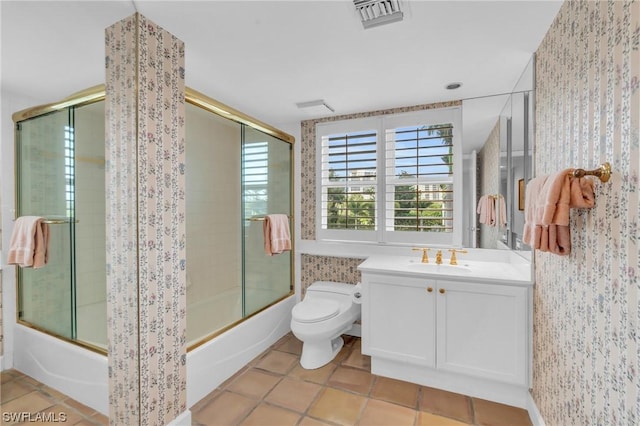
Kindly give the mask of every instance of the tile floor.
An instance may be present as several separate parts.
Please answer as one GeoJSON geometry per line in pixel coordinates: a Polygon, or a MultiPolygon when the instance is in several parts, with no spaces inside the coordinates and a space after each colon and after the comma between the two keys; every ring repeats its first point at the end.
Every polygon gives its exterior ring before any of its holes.
{"type": "MultiPolygon", "coordinates": [[[[385,426],[444,426],[469,425],[506,426],[530,426],[531,422],[525,410],[370,374],[370,359],[360,353],[360,339],[346,336],[344,349],[330,364],[315,370],[303,370],[298,363],[302,345],[292,334],[288,334],[191,408],[193,426],[226,425],[285,426],[289,425],[308,426],[334,425],[385,426]]],[[[12,369],[2,373],[1,403],[2,413],[13,412],[48,413],[56,414],[65,413],[66,425],[108,425],[107,417],[12,369]]],[[[2,424],[21,424],[3,419],[2,424]]],[[[26,424],[39,424],[28,419],[24,419],[26,424]]]]}

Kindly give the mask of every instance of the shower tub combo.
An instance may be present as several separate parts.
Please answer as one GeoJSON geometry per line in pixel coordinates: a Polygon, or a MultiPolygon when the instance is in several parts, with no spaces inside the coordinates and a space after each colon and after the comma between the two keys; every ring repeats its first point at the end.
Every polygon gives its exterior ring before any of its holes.
{"type": "MultiPolygon", "coordinates": [[[[186,106],[186,181],[187,289],[187,404],[192,405],[289,331],[290,314],[293,303],[293,251],[270,257],[264,254],[262,226],[265,215],[276,213],[292,216],[293,137],[251,118],[195,91],[187,89],[186,106]]],[[[18,269],[18,321],[15,332],[15,368],[105,414],[108,410],[107,331],[105,229],[105,140],[104,87],[96,87],[73,96],[60,103],[36,107],[14,114],[16,129],[16,216],[31,215],[42,216],[50,222],[49,263],[42,269],[18,269]]]]}

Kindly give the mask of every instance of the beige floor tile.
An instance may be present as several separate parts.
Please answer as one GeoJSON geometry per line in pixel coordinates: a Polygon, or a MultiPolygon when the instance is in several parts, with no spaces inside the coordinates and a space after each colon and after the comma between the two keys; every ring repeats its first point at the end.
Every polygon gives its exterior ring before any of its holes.
{"type": "Polygon", "coordinates": [[[371,357],[366,355],[362,355],[361,350],[361,340],[358,339],[353,345],[353,348],[348,358],[342,361],[342,365],[348,366],[365,370],[370,372],[371,368],[371,357]]]}
{"type": "Polygon", "coordinates": [[[296,355],[300,355],[302,351],[302,342],[292,335],[288,335],[275,345],[275,348],[280,351],[290,353],[296,355]]]}
{"type": "Polygon", "coordinates": [[[413,426],[416,418],[416,410],[380,400],[370,399],[367,403],[361,418],[359,424],[369,426],[413,426]]]}
{"type": "Polygon", "coordinates": [[[472,398],[475,415],[475,419],[477,424],[481,426],[529,426],[532,424],[527,411],[521,408],[509,406],[481,399],[472,398]]]}
{"type": "Polygon", "coordinates": [[[359,369],[349,368],[339,366],[333,373],[328,380],[327,385],[359,393],[366,396],[368,395],[375,377],[368,372],[359,369]]]}
{"type": "Polygon", "coordinates": [[[192,413],[193,420],[198,423],[203,425],[222,426],[227,425],[234,426],[240,423],[258,403],[258,402],[242,395],[237,394],[230,392],[224,392],[197,412],[192,413]]]}
{"type": "Polygon", "coordinates": [[[12,373],[15,370],[8,370],[0,372],[0,385],[3,385],[8,382],[13,380],[17,377],[12,373]]]}
{"type": "Polygon", "coordinates": [[[36,424],[39,426],[46,425],[75,424],[84,418],[80,413],[68,407],[58,404],[38,413],[33,413],[28,421],[23,425],[36,424]]]}
{"type": "Polygon", "coordinates": [[[109,425],[109,421],[108,417],[102,414],[103,413],[95,412],[89,419],[97,424],[107,426],[109,425]]]}
{"type": "Polygon", "coordinates": [[[354,425],[360,416],[365,404],[367,400],[365,397],[356,395],[343,391],[331,388],[325,388],[309,410],[308,415],[318,419],[342,425],[354,425]]]}
{"type": "Polygon", "coordinates": [[[241,423],[242,426],[295,426],[300,418],[300,415],[276,406],[269,405],[262,403],[241,423]]]}
{"type": "Polygon", "coordinates": [[[76,410],[85,416],[89,416],[93,415],[96,411],[93,409],[74,400],[69,398],[63,402],[76,410]]]}
{"type": "Polygon", "coordinates": [[[317,384],[293,379],[285,378],[266,396],[265,401],[300,413],[304,413],[318,394],[322,387],[317,384]]]}
{"type": "Polygon", "coordinates": [[[272,350],[256,364],[256,368],[258,368],[279,374],[285,374],[291,370],[298,362],[298,358],[296,355],[276,350],[272,350]]]}
{"type": "Polygon", "coordinates": [[[415,426],[467,426],[468,423],[461,422],[453,419],[426,412],[418,412],[418,420],[415,426]]]}
{"type": "Polygon", "coordinates": [[[54,405],[53,401],[45,396],[37,390],[31,392],[14,399],[5,404],[2,405],[2,411],[12,413],[21,413],[25,412],[32,413],[39,412],[48,408],[54,405]]]}
{"type": "Polygon", "coordinates": [[[95,426],[95,424],[91,421],[87,419],[83,419],[73,424],[75,426],[95,426]]]}
{"type": "Polygon", "coordinates": [[[321,421],[308,417],[304,417],[300,422],[298,426],[332,426],[329,424],[321,421]]]}
{"type": "Polygon", "coordinates": [[[251,368],[248,365],[243,367],[226,380],[218,386],[218,389],[224,389],[226,388],[239,377],[243,374],[248,370],[251,368]]]}
{"type": "Polygon", "coordinates": [[[416,409],[417,407],[419,389],[419,385],[389,378],[383,377],[377,377],[376,381],[370,395],[372,398],[379,399],[416,409]]]}
{"type": "Polygon", "coordinates": [[[290,377],[295,378],[320,384],[325,384],[332,373],[335,369],[337,365],[330,363],[326,365],[317,369],[309,370],[303,368],[299,365],[295,366],[293,370],[287,375],[290,377]]]}
{"type": "Polygon", "coordinates": [[[195,412],[200,410],[223,392],[221,389],[215,389],[204,397],[190,408],[190,412],[195,412]]]}
{"type": "Polygon", "coordinates": [[[272,374],[255,369],[250,369],[234,381],[227,389],[256,399],[262,399],[279,382],[281,378],[272,374]]]}
{"type": "Polygon", "coordinates": [[[452,418],[469,423],[473,423],[473,417],[471,409],[471,399],[464,395],[427,387],[422,387],[419,409],[428,412],[452,418]]]}
{"type": "Polygon", "coordinates": [[[57,400],[62,401],[63,401],[69,398],[67,395],[52,388],[46,385],[42,385],[40,388],[41,391],[47,395],[57,400]]]}
{"type": "Polygon", "coordinates": [[[0,402],[3,404],[14,399],[23,395],[25,395],[34,390],[33,386],[29,385],[18,379],[19,380],[14,380],[3,383],[1,387],[0,398],[0,402]]]}

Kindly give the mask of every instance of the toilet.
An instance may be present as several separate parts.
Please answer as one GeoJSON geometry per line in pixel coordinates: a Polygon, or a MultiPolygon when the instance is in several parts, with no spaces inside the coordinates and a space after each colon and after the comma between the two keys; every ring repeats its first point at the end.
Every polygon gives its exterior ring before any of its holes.
{"type": "Polygon", "coordinates": [[[291,330],[296,337],[303,342],[300,364],[304,369],[315,369],[323,366],[330,362],[342,348],[344,343],[341,335],[352,328],[354,322],[360,319],[361,305],[353,301],[360,298],[359,287],[350,284],[334,282],[318,281],[309,286],[303,300],[292,308],[291,330]]]}

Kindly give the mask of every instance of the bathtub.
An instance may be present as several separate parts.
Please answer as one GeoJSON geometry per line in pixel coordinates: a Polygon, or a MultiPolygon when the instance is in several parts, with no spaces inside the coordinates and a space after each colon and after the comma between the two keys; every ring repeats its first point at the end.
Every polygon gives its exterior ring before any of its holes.
{"type": "MultiPolygon", "coordinates": [[[[92,408],[106,415],[109,415],[108,392],[108,365],[106,356],[89,350],[22,325],[15,324],[14,367],[18,370],[92,408]]],[[[290,331],[291,310],[295,302],[295,296],[292,295],[221,334],[191,351],[187,355],[187,407],[192,406],[284,335],[290,331]]],[[[201,303],[199,311],[207,311],[201,303]]]]}

